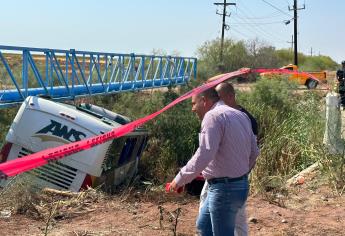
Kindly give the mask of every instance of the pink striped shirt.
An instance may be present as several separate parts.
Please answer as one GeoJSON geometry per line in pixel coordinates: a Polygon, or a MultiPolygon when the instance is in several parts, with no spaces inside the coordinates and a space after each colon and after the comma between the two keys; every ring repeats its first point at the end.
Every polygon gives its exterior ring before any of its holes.
{"type": "Polygon", "coordinates": [[[199,147],[193,156],[188,162],[180,171],[175,178],[175,182],[179,187],[190,182],[202,172],[205,179],[209,179],[221,177],[227,177],[234,178],[239,177],[249,172],[254,165],[259,154],[259,150],[256,142],[256,138],[253,134],[249,118],[242,112],[232,108],[219,101],[205,114],[201,124],[201,132],[199,135],[199,147]]]}

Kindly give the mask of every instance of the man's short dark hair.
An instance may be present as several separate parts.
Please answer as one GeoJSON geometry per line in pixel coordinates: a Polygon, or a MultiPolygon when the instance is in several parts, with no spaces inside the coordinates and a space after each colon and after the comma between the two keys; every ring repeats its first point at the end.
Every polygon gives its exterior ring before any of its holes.
{"type": "Polygon", "coordinates": [[[212,88],[210,88],[201,93],[200,96],[203,96],[208,99],[214,102],[215,102],[219,101],[219,97],[217,92],[213,86],[212,88]]]}

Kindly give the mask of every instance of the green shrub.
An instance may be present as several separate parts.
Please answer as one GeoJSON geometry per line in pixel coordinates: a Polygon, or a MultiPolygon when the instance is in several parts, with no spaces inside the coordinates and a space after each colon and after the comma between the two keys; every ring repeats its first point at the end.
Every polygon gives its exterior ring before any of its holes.
{"type": "Polygon", "coordinates": [[[261,151],[257,164],[252,175],[252,184],[254,189],[260,191],[272,186],[272,181],[266,181],[279,178],[283,180],[290,177],[320,159],[324,153],[322,143],[324,128],[324,119],[322,110],[322,106],[324,102],[320,96],[310,90],[303,93],[299,93],[294,90],[295,85],[290,83],[285,80],[271,79],[261,79],[255,85],[252,93],[239,93],[238,96],[239,103],[245,107],[249,111],[257,118],[259,125],[259,136],[258,138],[261,151]]]}
{"type": "MultiPolygon", "coordinates": [[[[5,137],[11,125],[19,107],[15,107],[11,108],[6,108],[6,112],[0,112],[0,149],[1,149],[3,142],[4,144],[5,138],[5,137]]],[[[5,110],[4,108],[3,110],[5,110]]]]}

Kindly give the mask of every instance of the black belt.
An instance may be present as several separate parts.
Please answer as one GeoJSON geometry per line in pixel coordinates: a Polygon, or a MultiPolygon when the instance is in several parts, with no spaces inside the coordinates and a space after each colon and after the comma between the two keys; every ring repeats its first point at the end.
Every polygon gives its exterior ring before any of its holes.
{"type": "Polygon", "coordinates": [[[222,183],[228,183],[247,179],[248,175],[246,174],[244,175],[239,177],[233,178],[227,177],[215,178],[207,180],[208,184],[213,185],[211,184],[222,183]]]}

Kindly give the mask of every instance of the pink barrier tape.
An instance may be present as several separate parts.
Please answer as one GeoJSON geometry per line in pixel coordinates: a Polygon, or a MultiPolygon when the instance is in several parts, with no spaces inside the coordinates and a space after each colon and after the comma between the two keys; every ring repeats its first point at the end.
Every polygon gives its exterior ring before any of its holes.
{"type": "Polygon", "coordinates": [[[216,79],[210,82],[197,87],[181,96],[160,110],[149,115],[129,123],[103,134],[85,139],[80,141],[44,150],[13,160],[0,164],[0,178],[7,178],[39,167],[49,163],[51,161],[58,160],[75,153],[89,149],[95,146],[116,138],[120,137],[134,130],[138,127],[179,103],[212,87],[226,80],[232,79],[232,78],[245,75],[252,73],[259,73],[266,72],[294,74],[308,74],[308,76],[318,81],[315,77],[304,72],[299,72],[282,69],[255,69],[245,68],[229,73],[223,74],[216,79]]]}
{"type": "Polygon", "coordinates": [[[156,112],[127,124],[103,134],[85,139],[80,141],[44,150],[13,160],[0,164],[0,178],[7,178],[39,167],[49,163],[50,161],[54,161],[78,152],[89,149],[95,146],[116,138],[120,137],[132,131],[137,127],[138,127],[179,103],[216,85],[228,79],[249,73],[251,69],[245,69],[225,74],[218,79],[206,84],[204,84],[184,94],[160,110],[156,112]]]}

